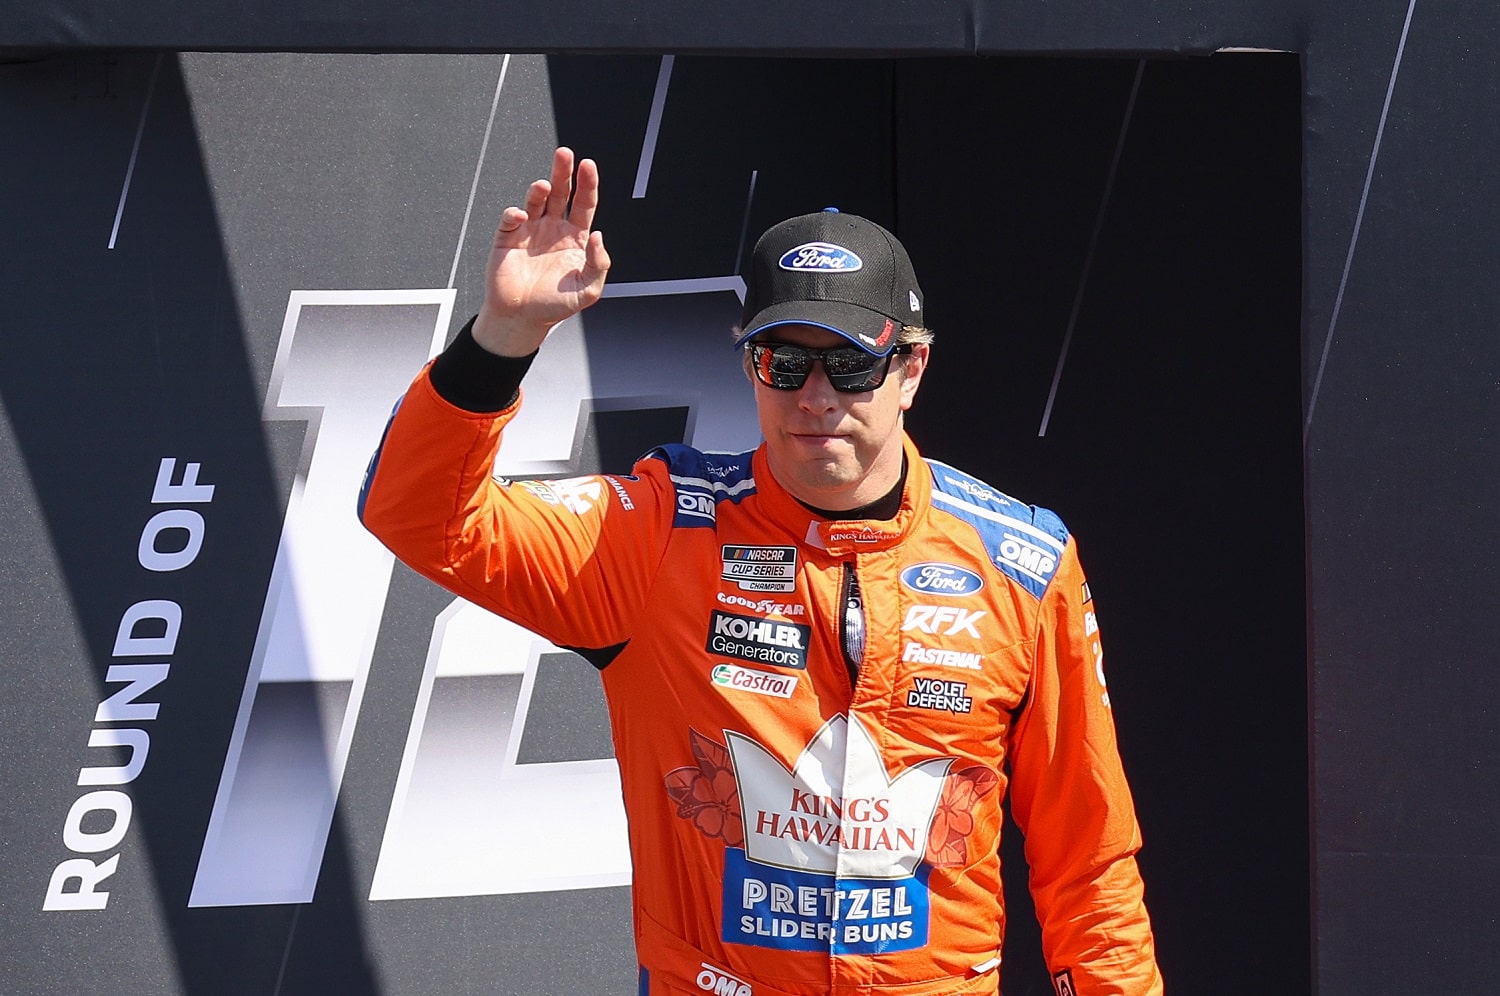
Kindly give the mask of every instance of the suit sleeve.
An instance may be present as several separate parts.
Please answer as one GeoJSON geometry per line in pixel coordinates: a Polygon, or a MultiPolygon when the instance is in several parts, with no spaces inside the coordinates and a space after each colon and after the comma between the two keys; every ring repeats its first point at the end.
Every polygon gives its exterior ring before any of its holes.
{"type": "Polygon", "coordinates": [[[368,469],[358,508],[362,523],[403,562],[457,595],[510,619],[560,645],[581,648],[607,648],[629,640],[632,621],[640,618],[671,519],[660,516],[666,477],[643,465],[645,477],[596,475],[561,481],[500,482],[492,474],[504,427],[518,415],[520,398],[497,413],[468,412],[438,396],[424,369],[398,405],[368,469]]]}
{"type": "Polygon", "coordinates": [[[1030,695],[1012,732],[1012,810],[1025,838],[1031,890],[1042,929],[1044,952],[1059,996],[1145,996],[1163,992],[1135,854],[1142,843],[1130,793],[1121,765],[1103,672],[1102,648],[1092,604],[1073,540],[1069,537],[1056,573],[1040,603],[1030,695]]]}

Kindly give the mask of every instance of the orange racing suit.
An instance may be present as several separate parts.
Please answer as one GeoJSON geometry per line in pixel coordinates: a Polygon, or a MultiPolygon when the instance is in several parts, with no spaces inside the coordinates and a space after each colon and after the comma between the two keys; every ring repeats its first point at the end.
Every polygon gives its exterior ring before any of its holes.
{"type": "Polygon", "coordinates": [[[816,516],[777,485],[760,450],[729,456],[669,445],[644,456],[632,474],[511,483],[491,477],[502,430],[520,406],[478,415],[443,401],[424,371],[399,405],[365,480],[361,519],[399,558],[446,588],[588,658],[601,669],[629,822],[640,993],[752,996],[997,994],[1004,919],[998,848],[1006,790],[1023,833],[1048,967],[1062,996],[1162,992],[1135,856],[1141,838],[1118,757],[1092,603],[1072,539],[1053,513],[1019,503],[904,444],[908,470],[898,513],[891,520],[829,521],[816,516]]]}

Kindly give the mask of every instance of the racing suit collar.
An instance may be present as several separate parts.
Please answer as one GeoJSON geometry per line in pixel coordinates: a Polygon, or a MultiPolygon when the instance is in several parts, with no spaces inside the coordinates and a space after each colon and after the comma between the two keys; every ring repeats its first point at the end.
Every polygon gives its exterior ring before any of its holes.
{"type": "Polygon", "coordinates": [[[925,513],[931,501],[931,476],[926,464],[909,436],[903,433],[903,445],[907,466],[905,485],[899,509],[894,517],[888,520],[821,520],[787,492],[771,473],[764,444],[755,452],[753,469],[758,491],[780,521],[785,522],[798,541],[838,557],[885,550],[903,541],[916,523],[925,513]]]}

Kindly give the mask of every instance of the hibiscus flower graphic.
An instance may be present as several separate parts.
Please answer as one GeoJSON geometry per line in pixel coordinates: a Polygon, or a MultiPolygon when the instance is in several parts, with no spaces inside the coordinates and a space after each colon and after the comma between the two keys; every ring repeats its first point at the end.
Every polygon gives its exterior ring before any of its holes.
{"type": "Polygon", "coordinates": [[[709,838],[722,838],[729,847],[744,846],[743,822],[740,810],[738,786],[733,773],[727,747],[691,729],[690,742],[695,764],[674,769],[665,778],[666,789],[670,799],[676,804],[678,817],[692,821],[699,831],[709,838]]]}
{"type": "Polygon", "coordinates": [[[963,865],[968,861],[967,839],[974,827],[973,810],[978,801],[997,788],[998,778],[994,772],[982,766],[971,766],[949,774],[945,782],[928,838],[925,861],[935,867],[963,865]]]}

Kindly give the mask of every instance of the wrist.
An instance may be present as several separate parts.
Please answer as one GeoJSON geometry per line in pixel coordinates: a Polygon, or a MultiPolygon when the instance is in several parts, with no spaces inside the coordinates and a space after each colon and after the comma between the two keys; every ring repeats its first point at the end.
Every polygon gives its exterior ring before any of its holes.
{"type": "Polygon", "coordinates": [[[498,316],[489,311],[487,307],[482,307],[471,326],[473,341],[486,351],[498,356],[516,358],[528,356],[536,352],[552,328],[551,324],[538,325],[515,317],[498,316]]]}

